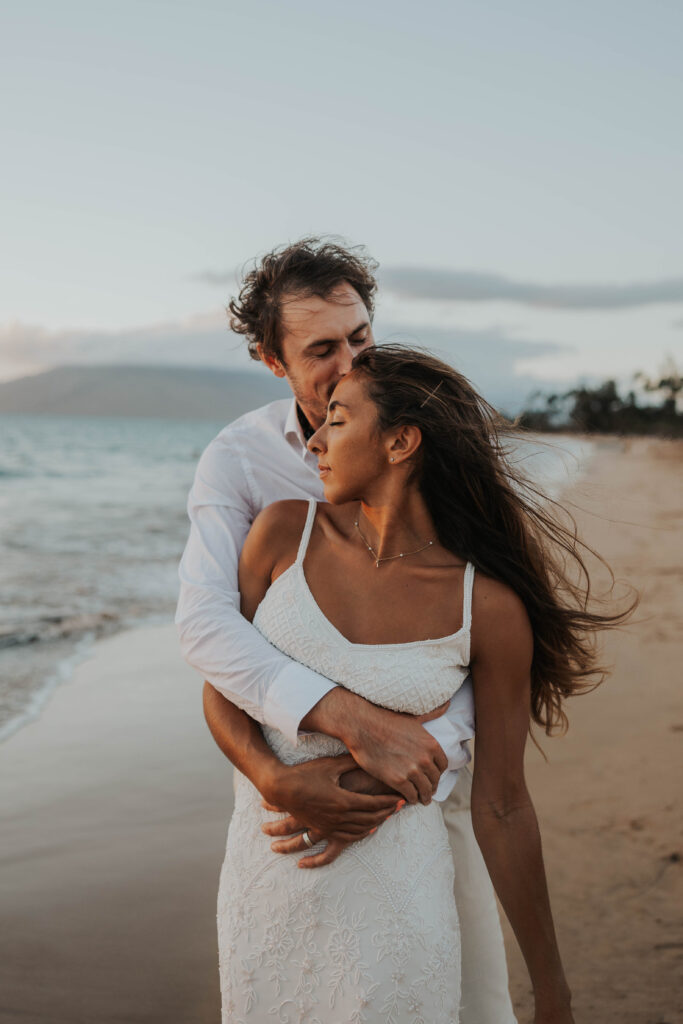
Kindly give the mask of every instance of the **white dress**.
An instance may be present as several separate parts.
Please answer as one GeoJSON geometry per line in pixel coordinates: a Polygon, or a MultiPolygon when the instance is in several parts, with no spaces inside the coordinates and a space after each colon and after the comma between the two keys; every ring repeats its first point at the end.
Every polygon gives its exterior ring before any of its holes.
{"type": "MultiPolygon", "coordinates": [[[[261,808],[261,797],[249,780],[235,771],[235,806],[220,881],[217,913],[223,1024],[458,1024],[460,996],[460,932],[453,892],[453,861],[440,805],[408,805],[381,825],[377,832],[348,847],[333,864],[308,871],[297,868],[298,855],[275,854],[269,849],[272,839],[261,832],[261,825],[275,816],[261,808]]],[[[311,500],[297,559],[270,587],[254,615],[254,624],[267,639],[285,653],[375,703],[397,711],[422,715],[449,699],[468,675],[473,567],[469,562],[465,572],[463,624],[458,632],[446,638],[387,645],[351,644],[323,615],[306,583],[303,566],[317,505],[311,500]]],[[[295,748],[279,731],[266,726],[263,734],[282,762],[291,763],[342,753],[347,749],[336,739],[318,733],[303,735],[295,748]]]]}

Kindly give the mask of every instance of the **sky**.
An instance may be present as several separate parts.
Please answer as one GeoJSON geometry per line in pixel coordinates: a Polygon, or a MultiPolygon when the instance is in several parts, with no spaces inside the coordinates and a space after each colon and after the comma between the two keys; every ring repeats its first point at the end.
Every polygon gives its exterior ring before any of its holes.
{"type": "Polygon", "coordinates": [[[60,0],[5,0],[0,45],[1,131],[0,189],[0,380],[65,363],[160,363],[249,368],[243,344],[228,333],[225,309],[242,265],[277,245],[310,234],[331,234],[365,246],[380,263],[376,337],[424,343],[457,365],[495,402],[520,403],[530,391],[612,376],[627,386],[638,369],[654,376],[670,355],[683,365],[683,132],[679,131],[683,106],[683,6],[677,0],[486,3],[349,0],[345,3],[193,0],[60,0]]]}

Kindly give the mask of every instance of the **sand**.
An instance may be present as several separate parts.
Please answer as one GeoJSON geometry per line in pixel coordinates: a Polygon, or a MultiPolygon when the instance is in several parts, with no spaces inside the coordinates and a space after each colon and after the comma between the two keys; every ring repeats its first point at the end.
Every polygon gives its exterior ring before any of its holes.
{"type": "MultiPolygon", "coordinates": [[[[568,979],[573,992],[577,1024],[673,1024],[683,1020],[683,820],[681,814],[683,720],[683,443],[637,440],[600,442],[597,454],[571,495],[583,536],[610,561],[616,575],[638,588],[642,600],[629,627],[605,636],[604,658],[614,669],[602,687],[569,703],[570,729],[564,738],[542,739],[548,763],[529,745],[527,779],[540,821],[554,913],[568,979]]],[[[518,949],[506,928],[512,994],[521,1024],[531,1020],[528,978],[518,949]]]]}
{"type": "MultiPolygon", "coordinates": [[[[125,633],[97,644],[92,657],[55,694],[41,718],[0,745],[0,1024],[146,1022],[150,1024],[215,1024],[220,1019],[215,936],[215,897],[232,792],[229,766],[207,736],[200,711],[200,679],[180,661],[172,626],[125,633]]],[[[579,1024],[673,1024],[683,1018],[683,940],[680,929],[682,836],[677,789],[683,728],[683,696],[679,669],[683,656],[681,538],[683,519],[683,446],[675,443],[602,441],[588,472],[572,493],[584,534],[642,594],[636,622],[607,638],[605,655],[615,667],[608,683],[569,705],[571,724],[567,737],[544,741],[548,764],[530,747],[527,776],[540,818],[555,916],[579,1024]]],[[[512,991],[521,1024],[531,1021],[527,978],[514,941],[508,941],[512,991]]]]}
{"type": "Polygon", "coordinates": [[[160,1022],[167,1024],[215,1024],[221,1018],[216,961],[215,902],[219,869],[233,800],[230,766],[210,740],[201,713],[201,680],[180,660],[174,628],[170,626],[129,632],[97,643],[93,658],[79,667],[72,681],[60,687],[40,720],[24,728],[0,746],[0,1023],[5,1024],[160,1022]]]}

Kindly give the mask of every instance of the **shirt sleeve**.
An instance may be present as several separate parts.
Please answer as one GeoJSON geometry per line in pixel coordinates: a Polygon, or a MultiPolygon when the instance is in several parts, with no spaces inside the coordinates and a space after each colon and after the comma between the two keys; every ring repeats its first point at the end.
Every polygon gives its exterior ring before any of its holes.
{"type": "Polygon", "coordinates": [[[238,581],[239,556],[251,524],[259,510],[253,500],[237,440],[219,435],[209,446],[200,459],[188,501],[188,513],[191,525],[188,541],[179,567],[180,589],[176,620],[182,654],[186,661],[231,701],[259,722],[277,728],[296,746],[300,720],[336,684],[290,658],[271,645],[241,614],[238,581]]]}
{"type": "Polygon", "coordinates": [[[438,741],[448,760],[448,767],[442,774],[433,798],[440,802],[445,800],[451,792],[457,780],[458,770],[470,761],[471,755],[467,742],[475,736],[475,728],[474,703],[471,677],[468,676],[451,700],[448,708],[442,716],[424,724],[424,728],[438,741]]]}

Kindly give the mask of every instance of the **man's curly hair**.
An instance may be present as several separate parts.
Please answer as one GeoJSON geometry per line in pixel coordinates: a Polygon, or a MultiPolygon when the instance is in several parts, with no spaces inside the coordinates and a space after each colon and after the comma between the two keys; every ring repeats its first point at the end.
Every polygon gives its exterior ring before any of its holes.
{"type": "Polygon", "coordinates": [[[351,285],[361,298],[372,321],[377,284],[374,274],[378,266],[362,246],[345,247],[332,240],[315,237],[308,237],[289,245],[276,248],[265,256],[244,276],[239,294],[229,302],[230,326],[232,331],[245,337],[250,355],[255,360],[260,359],[258,345],[264,354],[274,356],[282,361],[282,300],[284,295],[317,296],[325,298],[337,287],[345,282],[351,285]]]}

